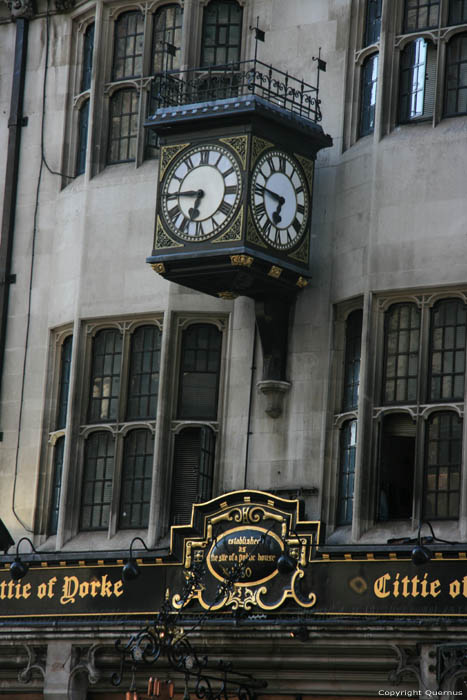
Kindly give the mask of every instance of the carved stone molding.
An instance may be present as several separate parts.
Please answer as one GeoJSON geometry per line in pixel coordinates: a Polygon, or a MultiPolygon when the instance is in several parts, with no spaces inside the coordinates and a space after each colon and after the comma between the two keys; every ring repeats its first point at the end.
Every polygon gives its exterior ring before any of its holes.
{"type": "Polygon", "coordinates": [[[20,18],[23,19],[27,19],[32,18],[35,12],[35,9],[33,0],[5,0],[6,3],[11,13],[12,19],[15,20],[20,18]]]}
{"type": "Polygon", "coordinates": [[[23,646],[25,649],[28,657],[27,666],[18,673],[18,680],[23,683],[29,683],[33,680],[34,672],[39,673],[45,679],[46,661],[46,650],[41,647],[34,647],[24,644],[23,646]]]}

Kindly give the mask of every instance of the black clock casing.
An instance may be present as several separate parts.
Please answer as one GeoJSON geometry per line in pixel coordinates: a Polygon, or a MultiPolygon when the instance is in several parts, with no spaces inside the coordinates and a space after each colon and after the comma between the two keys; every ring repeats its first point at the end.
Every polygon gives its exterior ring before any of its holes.
{"type": "Polygon", "coordinates": [[[227,109],[219,110],[220,105],[190,110],[169,109],[146,124],[158,133],[161,149],[153,253],[148,259],[154,270],[167,279],[206,293],[225,298],[244,295],[259,299],[277,297],[291,299],[308,282],[310,261],[310,235],[314,164],[318,150],[332,143],[318,125],[308,121],[281,115],[252,98],[235,111],[235,105],[229,104],[227,109]]]}

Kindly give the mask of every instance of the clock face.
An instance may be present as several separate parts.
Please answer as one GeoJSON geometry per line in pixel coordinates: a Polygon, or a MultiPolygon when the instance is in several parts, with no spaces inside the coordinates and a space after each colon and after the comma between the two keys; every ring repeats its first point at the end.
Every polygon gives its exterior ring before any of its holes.
{"type": "Polygon", "coordinates": [[[254,168],[252,175],[250,202],[252,213],[257,229],[264,240],[271,246],[277,249],[287,250],[297,245],[304,234],[308,223],[309,207],[309,198],[307,185],[300,166],[295,159],[284,151],[274,149],[266,152],[261,156],[254,168]]]}
{"type": "Polygon", "coordinates": [[[168,169],[161,184],[161,215],[167,227],[177,236],[185,240],[195,242],[206,240],[215,235],[232,221],[239,208],[242,191],[242,181],[240,168],[233,154],[221,145],[213,144],[192,147],[178,155],[168,169]]]}

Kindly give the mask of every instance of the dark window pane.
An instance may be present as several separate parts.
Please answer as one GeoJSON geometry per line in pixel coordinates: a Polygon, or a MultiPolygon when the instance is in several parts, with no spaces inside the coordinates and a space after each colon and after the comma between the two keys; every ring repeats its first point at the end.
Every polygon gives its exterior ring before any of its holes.
{"type": "Polygon", "coordinates": [[[433,401],[463,400],[464,394],[464,382],[465,348],[464,344],[459,344],[459,338],[464,338],[466,322],[466,308],[462,301],[450,299],[439,302],[433,307],[431,322],[431,350],[429,399],[433,401]]]}
{"type": "Polygon", "coordinates": [[[60,379],[57,421],[56,429],[64,429],[66,425],[68,398],[69,394],[71,361],[72,349],[72,337],[70,334],[64,341],[62,345],[61,354],[60,379]]]}
{"type": "Polygon", "coordinates": [[[159,383],[159,373],[161,334],[159,328],[152,326],[139,326],[134,332],[131,339],[130,362],[127,411],[127,420],[155,418],[159,383]]]}
{"type": "Polygon", "coordinates": [[[121,79],[140,76],[142,72],[142,54],[144,23],[143,15],[137,11],[129,11],[121,14],[116,21],[115,26],[115,38],[112,76],[113,82],[121,79]]]}
{"type": "Polygon", "coordinates": [[[120,504],[119,523],[119,528],[138,528],[147,527],[148,521],[151,491],[154,438],[149,430],[139,429],[129,432],[125,438],[124,445],[122,480],[120,504]]]}
{"type": "Polygon", "coordinates": [[[65,437],[60,437],[55,444],[54,453],[53,470],[52,491],[50,511],[48,534],[53,535],[57,533],[61,488],[63,468],[65,437]]]}
{"type": "Polygon", "coordinates": [[[414,403],[417,399],[418,360],[420,321],[420,312],[414,304],[395,304],[388,310],[385,320],[385,353],[383,385],[383,403],[414,403]]]}
{"type": "Polygon", "coordinates": [[[93,52],[94,44],[94,30],[95,26],[94,24],[90,24],[85,31],[83,43],[83,63],[81,85],[81,92],[89,89],[91,85],[93,52]]]}
{"type": "Polygon", "coordinates": [[[378,54],[371,54],[365,61],[362,67],[361,102],[360,107],[359,134],[361,136],[368,135],[374,131],[378,70],[378,54]]]}
{"type": "Polygon", "coordinates": [[[92,433],[86,441],[85,447],[83,480],[81,504],[81,511],[80,530],[98,530],[107,529],[109,523],[114,461],[114,440],[110,432],[100,432],[92,433]]]}
{"type": "Polygon", "coordinates": [[[438,27],[439,15],[439,0],[406,0],[405,5],[404,31],[409,32],[421,29],[438,27]]]}
{"type": "Polygon", "coordinates": [[[423,511],[423,518],[457,518],[459,509],[461,460],[462,444],[462,420],[454,413],[448,412],[434,414],[429,420],[427,430],[423,511]]]}
{"type": "Polygon", "coordinates": [[[357,408],[360,372],[361,343],[362,323],[362,311],[358,310],[351,313],[347,319],[346,330],[345,364],[344,385],[344,393],[343,410],[345,411],[357,408]]]}
{"type": "Polygon", "coordinates": [[[110,104],[110,126],[108,158],[108,163],[128,162],[134,160],[136,156],[137,130],[138,105],[139,101],[137,91],[131,88],[119,90],[111,97],[110,104]]]}
{"type": "Polygon", "coordinates": [[[89,119],[89,113],[90,101],[88,98],[82,105],[79,110],[78,119],[78,128],[77,151],[75,175],[79,175],[85,172],[87,143],[89,119]]]}
{"type": "Polygon", "coordinates": [[[340,443],[340,459],[339,482],[339,488],[337,512],[337,525],[351,524],[352,520],[353,505],[355,462],[357,427],[357,421],[350,421],[345,424],[341,430],[340,443]]]}
{"type": "Polygon", "coordinates": [[[467,23],[467,0],[449,0],[449,17],[448,22],[450,25],[461,24],[467,23]]]}
{"type": "Polygon", "coordinates": [[[191,518],[192,504],[209,500],[212,496],[212,488],[215,448],[215,436],[212,430],[207,427],[199,428],[186,428],[175,436],[171,508],[171,524],[190,523],[191,518]]]}
{"type": "Polygon", "coordinates": [[[412,514],[415,450],[415,425],[409,416],[405,414],[392,414],[384,417],[381,428],[380,457],[379,520],[403,519],[410,518],[412,514]]]}
{"type": "Polygon", "coordinates": [[[367,0],[365,36],[364,45],[368,46],[379,41],[381,26],[381,18],[382,0],[367,0]]]}
{"type": "Polygon", "coordinates": [[[240,60],[242,15],[243,11],[239,4],[234,0],[214,0],[204,9],[203,20],[203,25],[201,59],[201,66],[219,65],[225,63],[228,55],[230,61],[234,62],[240,60]]]}
{"type": "Polygon", "coordinates": [[[122,345],[122,335],[117,329],[107,329],[98,332],[93,340],[90,394],[88,417],[90,423],[114,421],[118,418],[118,402],[120,390],[120,373],[122,345]]]}
{"type": "Polygon", "coordinates": [[[194,324],[184,331],[182,341],[179,386],[178,417],[184,419],[215,420],[217,416],[217,411],[222,334],[215,326],[208,324],[194,324]]]}
{"type": "Polygon", "coordinates": [[[449,116],[467,113],[467,33],[454,36],[447,46],[445,105],[444,110],[445,116],[449,116]]]}

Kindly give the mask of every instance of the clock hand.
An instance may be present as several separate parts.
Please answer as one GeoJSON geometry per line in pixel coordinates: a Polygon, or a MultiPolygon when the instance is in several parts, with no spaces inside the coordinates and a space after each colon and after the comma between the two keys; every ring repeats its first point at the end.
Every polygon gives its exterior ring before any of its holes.
{"type": "Polygon", "coordinates": [[[164,193],[161,195],[167,198],[175,198],[181,196],[192,196],[196,197],[200,199],[204,196],[204,191],[202,190],[189,190],[187,191],[164,194],[164,193]]]}
{"type": "Polygon", "coordinates": [[[256,187],[260,190],[260,194],[264,193],[265,192],[268,194],[279,203],[279,206],[282,206],[285,202],[285,198],[273,191],[265,187],[259,186],[256,187]]]}
{"type": "Polygon", "coordinates": [[[193,207],[194,208],[190,208],[189,211],[190,220],[194,220],[200,213],[198,206],[201,200],[204,195],[204,191],[202,190],[198,190],[196,194],[196,198],[193,207]]]}

